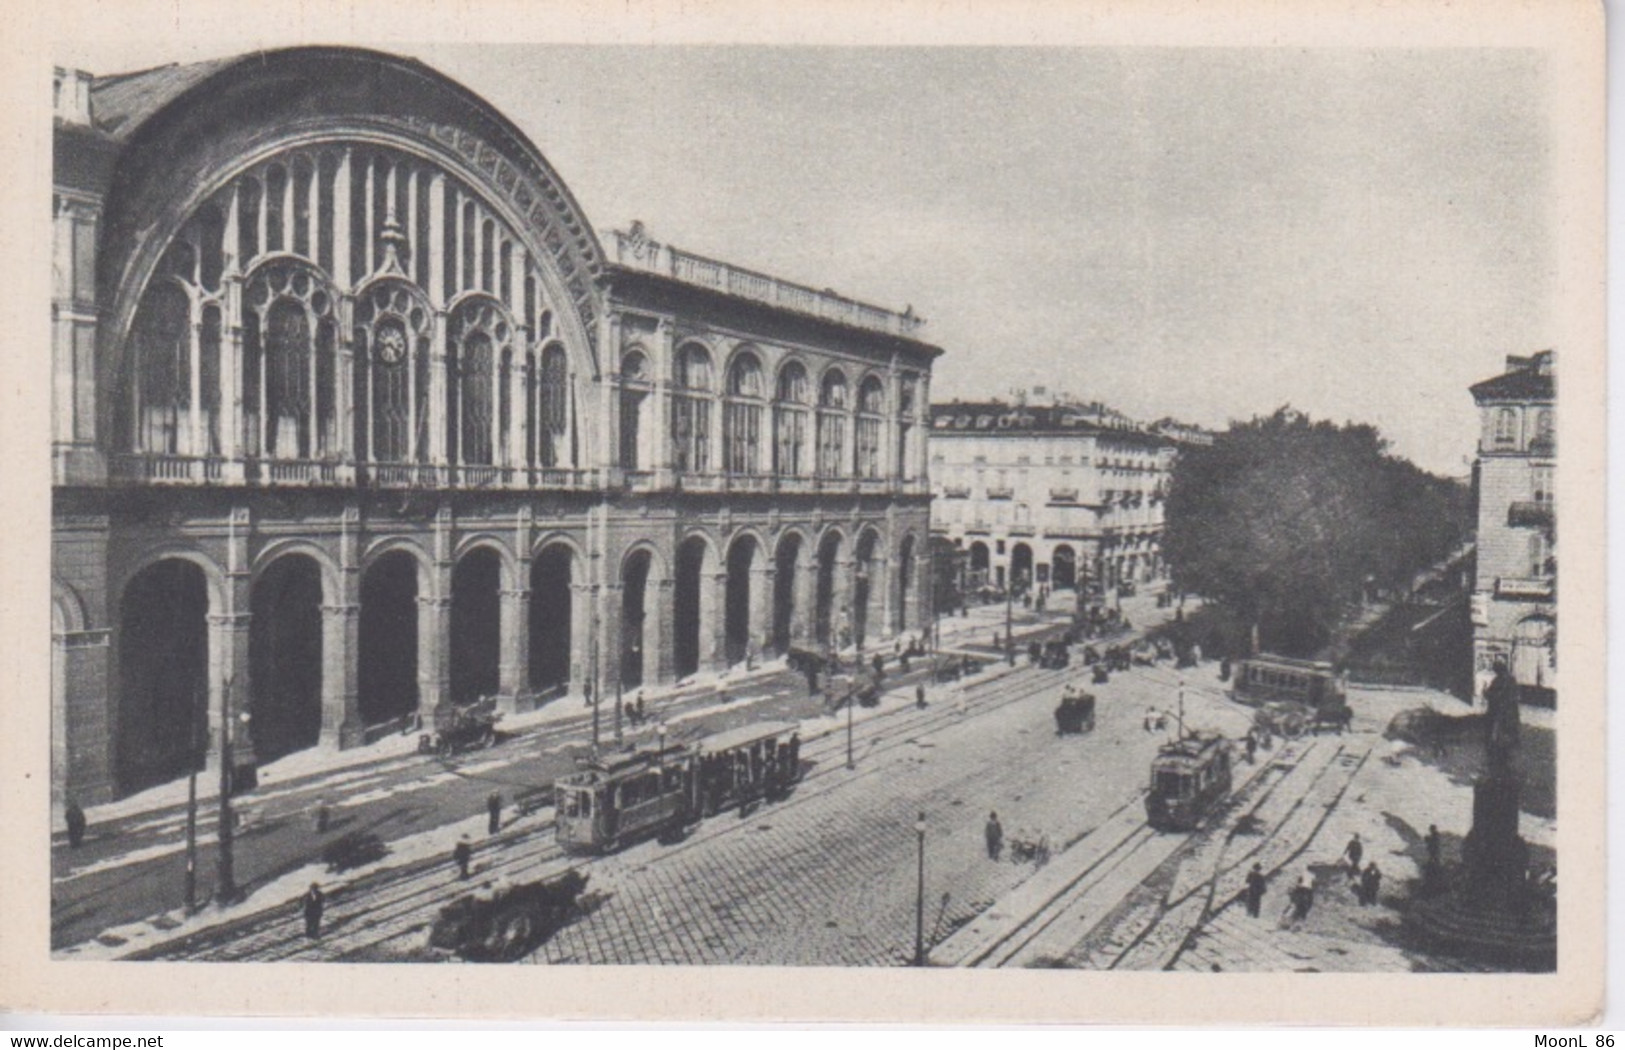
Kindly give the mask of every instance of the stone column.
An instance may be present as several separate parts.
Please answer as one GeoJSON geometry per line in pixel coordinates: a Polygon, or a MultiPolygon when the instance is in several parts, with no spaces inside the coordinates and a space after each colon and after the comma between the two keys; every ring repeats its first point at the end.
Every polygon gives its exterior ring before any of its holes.
{"type": "Polygon", "coordinates": [[[418,712],[426,729],[432,730],[437,719],[444,718],[450,705],[450,624],[451,598],[437,595],[419,595],[418,600],[418,712]]]}
{"type": "Polygon", "coordinates": [[[650,590],[646,591],[645,675],[649,675],[650,648],[652,635],[654,669],[652,681],[661,685],[670,684],[674,678],[674,653],[675,625],[674,582],[671,577],[648,581],[650,590]]]}
{"type": "Polygon", "coordinates": [[[59,633],[53,639],[55,660],[60,661],[60,693],[53,702],[53,785],[75,797],[82,805],[111,799],[116,781],[115,762],[116,749],[109,738],[90,745],[69,738],[68,727],[70,719],[77,728],[94,728],[95,715],[106,709],[107,684],[115,671],[110,662],[110,629],[103,628],[59,633]]]}
{"type": "Polygon", "coordinates": [[[572,582],[570,586],[571,596],[571,657],[567,695],[583,696],[584,687],[591,674],[590,659],[592,643],[593,605],[594,598],[592,584],[572,582]]]}
{"type": "Polygon", "coordinates": [[[499,669],[498,700],[500,710],[509,713],[532,709],[534,701],[526,702],[521,695],[527,692],[526,674],[529,664],[529,630],[530,592],[527,587],[515,587],[501,590],[499,669]]]}
{"type": "Polygon", "coordinates": [[[320,746],[329,749],[343,749],[364,744],[364,728],[359,712],[358,667],[359,653],[359,601],[343,600],[339,604],[322,604],[322,719],[320,746]]]}
{"type": "Polygon", "coordinates": [[[850,644],[855,638],[856,624],[852,608],[852,599],[855,588],[856,559],[844,554],[836,563],[832,581],[831,624],[832,643],[839,647],[844,647],[843,643],[850,644]]]}
{"type": "Polygon", "coordinates": [[[800,573],[793,602],[791,634],[794,643],[809,649],[817,646],[816,627],[818,572],[819,564],[815,551],[803,550],[796,572],[800,573]]]}
{"type": "Polygon", "coordinates": [[[726,599],[728,575],[725,571],[715,571],[708,578],[701,574],[700,585],[701,638],[700,667],[702,671],[708,666],[718,673],[728,668],[726,640],[726,599]]]}
{"type": "Polygon", "coordinates": [[[766,564],[753,567],[750,571],[751,581],[748,646],[753,647],[758,659],[766,659],[773,647],[774,595],[777,572],[776,566],[769,560],[766,564]]]}
{"type": "Polygon", "coordinates": [[[914,559],[913,576],[908,599],[903,610],[904,626],[905,631],[924,631],[936,617],[934,568],[928,542],[926,551],[916,553],[914,559]]]}

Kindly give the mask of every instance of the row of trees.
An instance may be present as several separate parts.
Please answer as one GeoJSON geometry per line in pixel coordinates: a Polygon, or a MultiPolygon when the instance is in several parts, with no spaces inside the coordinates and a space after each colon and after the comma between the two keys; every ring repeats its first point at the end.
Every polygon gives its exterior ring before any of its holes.
{"type": "Polygon", "coordinates": [[[1445,557],[1468,537],[1472,527],[1469,491],[1459,483],[1426,473],[1408,461],[1389,454],[1382,435],[1370,425],[1317,422],[1288,407],[1267,416],[1232,425],[1209,446],[1184,450],[1174,470],[1166,511],[1164,550],[1176,587],[1212,600],[1249,627],[1261,649],[1292,655],[1310,656],[1327,644],[1342,613],[1369,590],[1402,588],[1421,570],[1445,557]]]}

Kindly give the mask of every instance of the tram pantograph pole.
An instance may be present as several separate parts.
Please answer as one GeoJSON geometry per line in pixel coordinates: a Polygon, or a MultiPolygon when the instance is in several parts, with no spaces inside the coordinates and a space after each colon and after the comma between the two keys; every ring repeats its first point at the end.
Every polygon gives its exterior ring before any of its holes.
{"type": "Polygon", "coordinates": [[[846,766],[848,770],[855,769],[855,763],[853,747],[853,709],[855,705],[855,695],[849,694],[846,701],[847,711],[847,749],[846,766]]]}
{"type": "Polygon", "coordinates": [[[230,708],[230,696],[234,680],[233,676],[227,676],[223,683],[220,717],[220,737],[219,820],[217,854],[217,876],[216,903],[223,907],[236,902],[238,895],[234,877],[233,836],[235,819],[231,804],[231,795],[233,767],[230,708]]]}

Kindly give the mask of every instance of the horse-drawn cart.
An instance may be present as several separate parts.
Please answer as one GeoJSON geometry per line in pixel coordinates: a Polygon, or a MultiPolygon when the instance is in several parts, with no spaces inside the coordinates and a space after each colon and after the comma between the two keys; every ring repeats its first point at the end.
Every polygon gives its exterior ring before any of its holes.
{"type": "Polygon", "coordinates": [[[472,704],[452,708],[444,717],[438,718],[434,731],[419,735],[418,752],[448,755],[463,750],[493,746],[497,741],[496,724],[502,715],[497,711],[494,698],[486,698],[472,704]]]}

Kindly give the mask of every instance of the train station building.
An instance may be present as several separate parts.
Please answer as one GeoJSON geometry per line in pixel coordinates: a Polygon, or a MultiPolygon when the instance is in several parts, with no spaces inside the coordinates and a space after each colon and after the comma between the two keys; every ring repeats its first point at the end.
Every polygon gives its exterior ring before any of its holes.
{"type": "Polygon", "coordinates": [[[430,727],[453,706],[493,695],[504,710],[670,682],[797,646],[865,644],[929,623],[926,415],[935,356],[918,318],[660,244],[640,224],[599,235],[529,136],[473,93],[413,59],[345,48],[301,48],[106,77],[59,69],[56,81],[53,336],[53,752],[55,793],[94,803],[184,775],[227,729],[234,765],[244,770],[297,749],[356,747],[420,718],[430,727]]]}

